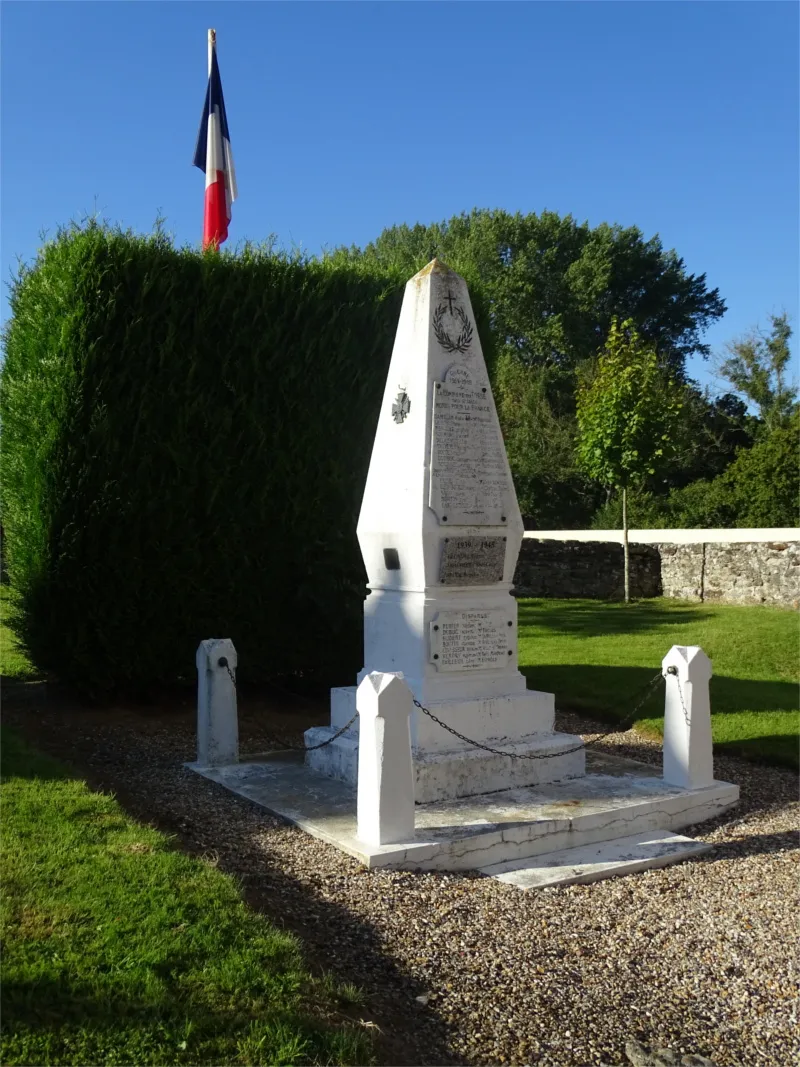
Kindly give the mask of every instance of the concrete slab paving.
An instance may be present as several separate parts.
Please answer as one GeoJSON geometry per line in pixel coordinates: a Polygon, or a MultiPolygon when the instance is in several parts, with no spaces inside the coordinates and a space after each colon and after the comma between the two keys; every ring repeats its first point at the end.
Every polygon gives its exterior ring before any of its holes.
{"type": "Polygon", "coordinates": [[[414,839],[385,846],[368,846],[356,837],[356,793],[351,785],[311,772],[302,761],[302,753],[275,753],[261,760],[210,768],[191,764],[192,769],[358,859],[367,867],[383,866],[410,869],[471,870],[658,830],[673,831],[712,818],[738,801],[738,786],[718,781],[703,789],[685,790],[667,784],[649,767],[626,760],[613,764],[614,757],[604,757],[603,772],[537,787],[526,787],[416,806],[414,839]]]}
{"type": "Polygon", "coordinates": [[[667,831],[653,831],[606,842],[539,855],[532,865],[530,858],[495,864],[479,869],[480,873],[526,890],[581,883],[585,884],[608,878],[665,866],[709,852],[713,846],[667,831]]]}

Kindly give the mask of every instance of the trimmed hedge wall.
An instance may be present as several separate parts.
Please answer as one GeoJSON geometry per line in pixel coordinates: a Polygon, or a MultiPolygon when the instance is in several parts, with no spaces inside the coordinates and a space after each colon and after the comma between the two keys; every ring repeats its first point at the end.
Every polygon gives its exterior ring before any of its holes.
{"type": "Polygon", "coordinates": [[[361,665],[361,614],[366,580],[354,532],[405,281],[361,264],[298,261],[256,249],[220,254],[175,249],[162,233],[145,238],[92,224],[63,231],[20,276],[13,289],[2,379],[3,460],[2,513],[10,579],[19,603],[14,627],[35,664],[90,694],[192,678],[196,644],[208,636],[231,636],[240,653],[240,677],[246,681],[303,672],[348,685],[361,665]]]}

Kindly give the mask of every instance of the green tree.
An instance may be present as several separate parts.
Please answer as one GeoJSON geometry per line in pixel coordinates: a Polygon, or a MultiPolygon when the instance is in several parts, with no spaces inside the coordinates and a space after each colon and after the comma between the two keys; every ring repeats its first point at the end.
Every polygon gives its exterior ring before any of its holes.
{"type": "Polygon", "coordinates": [[[786,424],[796,405],[797,393],[787,379],[791,356],[789,343],[792,333],[787,314],[771,317],[772,328],[769,335],[754,329],[747,335],[728,344],[729,357],[720,363],[719,370],[721,375],[756,407],[767,431],[786,424]]]}
{"type": "Polygon", "coordinates": [[[746,404],[732,392],[713,398],[692,383],[686,383],[683,394],[683,406],[673,441],[675,447],[670,461],[648,487],[657,495],[682,487],[701,479],[713,478],[723,472],[736,458],[738,450],[752,447],[761,423],[758,418],[748,413],[746,404]]]}
{"type": "MultiPolygon", "coordinates": [[[[566,528],[585,526],[599,502],[598,488],[578,468],[575,453],[575,432],[574,397],[557,393],[553,387],[554,372],[549,368],[533,368],[526,366],[510,352],[502,351],[496,363],[493,387],[520,508],[528,529],[566,528]]],[[[556,374],[556,385],[564,383],[556,374]]]]}
{"type": "Polygon", "coordinates": [[[715,482],[721,482],[732,499],[733,525],[744,527],[797,526],[798,522],[798,499],[800,488],[798,445],[800,438],[800,411],[796,409],[788,418],[756,442],[752,448],[740,451],[735,461],[715,482]]]}
{"type": "Polygon", "coordinates": [[[675,429],[682,404],[681,390],[667,369],[661,365],[655,348],[639,335],[632,320],[621,322],[614,319],[604,348],[591,372],[582,374],[577,394],[578,462],[587,475],[609,489],[620,490],[622,495],[625,601],[629,601],[629,565],[627,499],[629,489],[639,487],[665,465],[672,450],[675,429]]]}
{"type": "MultiPolygon", "coordinates": [[[[800,476],[798,448],[800,437],[800,410],[796,410],[785,424],[762,436],[752,446],[740,449],[733,463],[722,473],[711,479],[699,479],[664,496],[657,497],[650,493],[636,494],[628,518],[641,528],[703,528],[794,527],[798,522],[800,495],[800,476]]],[[[594,529],[608,529],[621,521],[620,501],[616,499],[597,510],[592,523],[594,529]]]]}
{"type": "Polygon", "coordinates": [[[708,355],[710,349],[700,340],[706,328],[725,313],[725,305],[716,289],[708,290],[705,275],[689,274],[677,252],[664,249],[657,235],[646,240],[638,228],[604,224],[593,227],[550,211],[521,215],[498,210],[475,209],[437,224],[390,227],[364,249],[340,250],[333,255],[377,260],[383,267],[396,268],[409,277],[436,255],[464,275],[470,284],[479,286],[489,301],[497,354],[505,347],[527,364],[555,366],[570,371],[595,356],[614,318],[633,320],[642,338],[655,347],[661,360],[682,378],[687,355],[708,355]]]}
{"type": "Polygon", "coordinates": [[[646,238],[638,228],[604,224],[594,227],[554,212],[514,214],[499,210],[476,209],[436,224],[391,227],[365,248],[339,249],[330,255],[367,262],[409,277],[436,256],[464,275],[473,290],[479,290],[489,311],[491,337],[482,334],[493,379],[503,431],[523,515],[534,525],[585,526],[601,499],[574,463],[576,370],[593,359],[609,332],[612,319],[633,320],[641,337],[656,348],[660,360],[682,382],[686,358],[691,354],[709,355],[702,334],[726,309],[717,289],[708,288],[705,275],[690,274],[676,252],[664,249],[658,236],[646,238]]]}

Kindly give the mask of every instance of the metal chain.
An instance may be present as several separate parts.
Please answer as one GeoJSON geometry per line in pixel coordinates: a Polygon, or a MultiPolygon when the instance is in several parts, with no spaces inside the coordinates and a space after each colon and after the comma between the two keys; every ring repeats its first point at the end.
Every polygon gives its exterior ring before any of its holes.
{"type": "Polygon", "coordinates": [[[686,726],[690,727],[690,717],[684,699],[677,667],[671,666],[667,668],[666,673],[675,677],[677,690],[686,726]]]}
{"type": "Polygon", "coordinates": [[[611,729],[596,737],[591,741],[586,743],[587,746],[595,745],[607,737],[617,733],[626,732],[634,723],[640,710],[649,698],[653,690],[656,686],[664,677],[662,671],[659,670],[650,680],[645,686],[639,699],[633,709],[626,718],[619,723],[615,724],[611,729]]]}
{"type": "Polygon", "coordinates": [[[560,757],[596,744],[612,734],[623,732],[628,729],[635,719],[636,715],[651,693],[657,682],[664,677],[660,670],[647,684],[642,695],[633,710],[623,722],[615,725],[612,729],[598,736],[589,742],[578,745],[568,749],[550,753],[518,753],[494,748],[469,738],[444,722],[417,700],[413,700],[414,705],[432,720],[448,732],[470,745],[491,753],[516,759],[543,759],[560,757]]]}
{"type": "Polygon", "coordinates": [[[273,749],[265,752],[254,753],[241,757],[241,762],[247,762],[247,761],[267,756],[277,751],[296,751],[305,752],[317,750],[330,744],[344,734],[352,725],[356,720],[358,716],[358,712],[356,712],[347,723],[329,738],[324,741],[314,745],[300,745],[283,742],[280,748],[273,749]]]}
{"type": "MultiPolygon", "coordinates": [[[[539,760],[564,756],[596,744],[613,734],[625,732],[633,723],[639,710],[649,697],[656,683],[665,676],[659,670],[646,685],[639,700],[627,718],[604,733],[599,735],[588,742],[555,753],[518,753],[494,748],[469,738],[444,722],[414,698],[413,704],[439,726],[465,743],[493,754],[504,756],[515,759],[539,760]]],[[[328,739],[315,745],[304,745],[284,744],[282,748],[297,751],[314,751],[331,744],[349,730],[358,717],[358,710],[349,721],[328,739]]],[[[226,669],[236,690],[236,678],[225,657],[221,657],[217,664],[226,669]]],[[[689,719],[678,680],[678,691],[685,719],[688,725],[689,719]]],[[[677,668],[669,667],[667,673],[677,675],[677,668]]]]}
{"type": "MultiPolygon", "coordinates": [[[[302,751],[311,751],[319,749],[328,745],[337,739],[351,727],[359,715],[357,711],[344,726],[328,739],[318,744],[309,746],[304,745],[284,744],[283,749],[302,751]]],[[[234,672],[230,667],[226,657],[221,657],[218,661],[218,666],[225,668],[229,675],[235,691],[236,689],[236,680],[234,672]]]]}

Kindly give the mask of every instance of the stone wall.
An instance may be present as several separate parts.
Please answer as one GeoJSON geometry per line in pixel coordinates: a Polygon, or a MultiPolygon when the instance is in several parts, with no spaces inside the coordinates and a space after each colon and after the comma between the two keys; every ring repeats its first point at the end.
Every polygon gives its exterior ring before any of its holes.
{"type": "Polygon", "coordinates": [[[797,607],[800,603],[800,542],[775,541],[755,543],[658,544],[661,561],[661,577],[664,596],[731,603],[765,603],[797,607]]]}
{"type": "MultiPolygon", "coordinates": [[[[606,542],[540,540],[524,537],[514,578],[515,594],[519,596],[562,598],[620,599],[624,596],[623,545],[606,542]]],[[[660,558],[657,545],[630,544],[630,594],[636,598],[662,596],[660,558]]]]}
{"type": "MultiPolygon", "coordinates": [[[[663,596],[690,600],[756,604],[761,603],[798,607],[800,603],[800,541],[763,541],[759,542],[635,543],[630,544],[630,584],[633,598],[663,596]]],[[[537,597],[619,599],[623,594],[623,551],[621,545],[613,542],[581,541],[524,537],[515,577],[515,595],[537,597]]]]}

